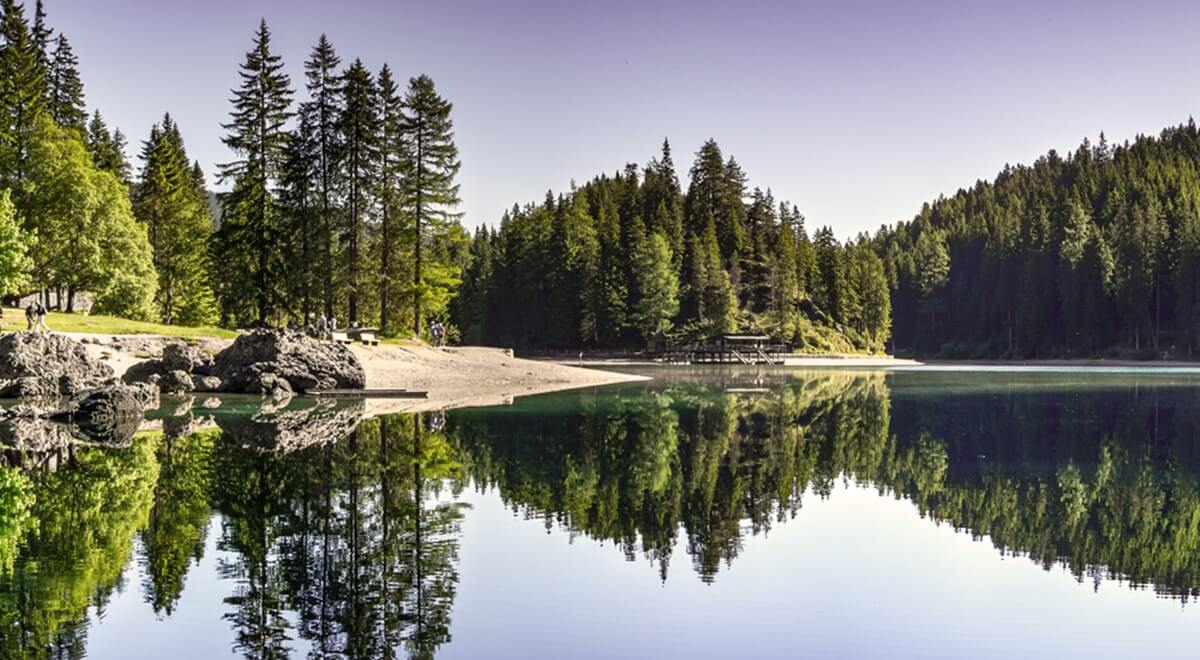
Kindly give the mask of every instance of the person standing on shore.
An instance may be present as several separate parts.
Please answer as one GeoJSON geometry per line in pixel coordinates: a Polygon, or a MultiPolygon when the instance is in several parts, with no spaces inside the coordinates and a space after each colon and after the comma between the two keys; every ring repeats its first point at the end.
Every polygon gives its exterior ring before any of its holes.
{"type": "Polygon", "coordinates": [[[48,311],[44,304],[43,305],[40,301],[36,303],[36,307],[37,325],[34,327],[39,331],[50,332],[48,326],[46,323],[46,318],[48,311]]]}

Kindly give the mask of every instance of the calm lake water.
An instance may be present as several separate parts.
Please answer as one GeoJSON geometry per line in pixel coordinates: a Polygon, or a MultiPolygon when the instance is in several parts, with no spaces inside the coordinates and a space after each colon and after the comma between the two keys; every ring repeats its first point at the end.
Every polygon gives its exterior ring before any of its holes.
{"type": "Polygon", "coordinates": [[[654,371],[654,382],[527,398],[512,406],[358,420],[362,404],[294,401],[282,410],[260,410],[254,399],[230,399],[217,409],[171,401],[157,414],[165,431],[139,434],[127,448],[79,447],[47,453],[6,451],[0,475],[0,657],[179,658],[251,657],[458,658],[1196,657],[1200,610],[1200,375],[1173,372],[1017,371],[828,371],[697,369],[654,371]],[[328,442],[299,447],[313,433],[328,442]]]}

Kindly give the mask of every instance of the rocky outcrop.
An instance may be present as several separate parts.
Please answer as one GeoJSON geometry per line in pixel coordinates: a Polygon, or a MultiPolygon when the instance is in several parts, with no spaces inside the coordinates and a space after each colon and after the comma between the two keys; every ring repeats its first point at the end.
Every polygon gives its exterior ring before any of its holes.
{"type": "Polygon", "coordinates": [[[204,386],[213,388],[202,391],[216,391],[220,389],[220,381],[212,382],[213,356],[195,347],[182,342],[174,342],[163,347],[162,357],[145,360],[130,367],[121,379],[126,383],[146,383],[156,386],[162,394],[181,395],[188,394],[198,389],[197,379],[206,379],[204,386]]]}
{"type": "Polygon", "coordinates": [[[257,329],[241,336],[230,346],[217,355],[212,374],[222,379],[222,391],[251,393],[306,392],[314,390],[341,389],[360,389],[365,387],[365,373],[357,358],[350,349],[340,344],[323,343],[298,331],[274,329],[257,329]]]}
{"type": "Polygon", "coordinates": [[[82,344],[65,336],[47,333],[15,332],[0,337],[0,398],[55,398],[61,396],[74,396],[101,385],[113,377],[112,367],[90,356],[82,344]]]}

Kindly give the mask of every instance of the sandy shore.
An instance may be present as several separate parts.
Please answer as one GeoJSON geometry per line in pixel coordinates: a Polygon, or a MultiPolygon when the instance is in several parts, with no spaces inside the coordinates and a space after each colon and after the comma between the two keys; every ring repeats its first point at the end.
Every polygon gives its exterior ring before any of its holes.
{"type": "MultiPolygon", "coordinates": [[[[374,389],[403,389],[428,391],[427,399],[367,399],[368,415],[507,404],[517,397],[555,391],[643,380],[645,377],[511,357],[504,349],[479,347],[458,347],[436,348],[422,345],[406,346],[389,345],[367,346],[357,344],[350,347],[363,365],[366,376],[366,397],[374,389]]],[[[178,339],[151,335],[97,335],[78,333],[62,333],[84,343],[89,353],[110,365],[118,376],[143,359],[161,356],[163,345],[178,339]]],[[[229,345],[232,339],[200,339],[202,348],[215,352],[229,345]]]]}

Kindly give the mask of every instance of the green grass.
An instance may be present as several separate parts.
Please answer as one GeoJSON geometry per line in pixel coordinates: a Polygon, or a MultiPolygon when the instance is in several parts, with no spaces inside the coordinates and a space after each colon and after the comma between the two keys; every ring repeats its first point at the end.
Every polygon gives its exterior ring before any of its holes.
{"type": "MultiPolygon", "coordinates": [[[[119,335],[130,334],[146,334],[190,338],[209,337],[232,338],[237,336],[236,332],[211,326],[193,327],[173,326],[132,320],[109,316],[59,313],[52,312],[47,315],[46,322],[52,331],[119,335]]],[[[4,308],[2,328],[6,331],[23,330],[27,327],[23,309],[4,308]]]]}

